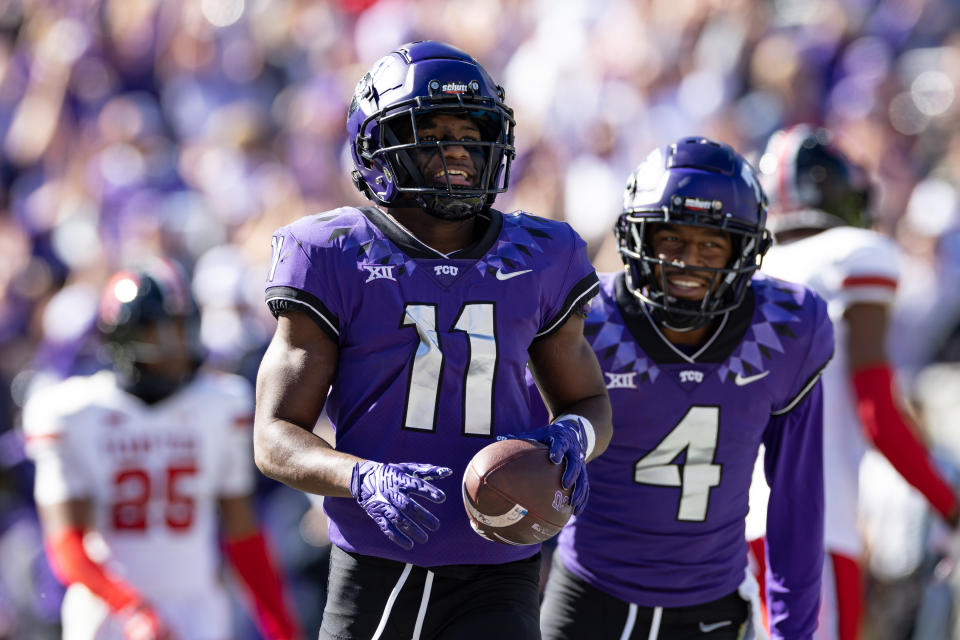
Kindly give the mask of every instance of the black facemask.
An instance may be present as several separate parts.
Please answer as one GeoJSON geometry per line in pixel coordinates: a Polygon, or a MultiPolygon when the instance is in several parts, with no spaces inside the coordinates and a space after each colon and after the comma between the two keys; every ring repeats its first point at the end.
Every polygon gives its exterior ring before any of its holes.
{"type": "Polygon", "coordinates": [[[120,376],[122,386],[126,392],[137,397],[145,403],[151,405],[161,401],[173,395],[191,380],[196,372],[196,368],[180,377],[176,378],[141,369],[136,367],[132,372],[120,376]]]}

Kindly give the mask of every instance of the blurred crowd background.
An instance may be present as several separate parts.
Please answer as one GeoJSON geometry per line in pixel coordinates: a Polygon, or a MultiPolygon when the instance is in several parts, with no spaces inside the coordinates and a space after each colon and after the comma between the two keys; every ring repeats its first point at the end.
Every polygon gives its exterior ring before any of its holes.
{"type": "MultiPolygon", "coordinates": [[[[655,146],[698,133],[726,142],[755,160],[772,131],[801,121],[829,126],[841,146],[873,175],[878,229],[896,238],[903,250],[903,277],[890,347],[907,399],[919,399],[921,423],[948,466],[955,463],[960,379],[948,362],[960,359],[960,342],[954,334],[960,314],[960,2],[944,0],[0,0],[0,638],[56,638],[61,590],[45,565],[31,499],[31,470],[23,455],[18,412],[31,386],[103,367],[92,332],[99,290],[110,272],[153,253],[174,257],[188,269],[202,312],[202,337],[214,366],[253,377],[274,322],[261,301],[272,229],[309,213],[363,201],[349,180],[345,136],[345,112],[356,82],[373,62],[396,45],[415,39],[441,39],[472,53],[506,89],[506,102],[516,110],[518,154],[509,191],[496,205],[569,221],[587,239],[599,270],[620,268],[610,235],[628,172],[655,146]]],[[[306,628],[317,628],[325,542],[306,497],[263,480],[258,505],[290,577],[306,628]]],[[[930,562],[929,517],[905,488],[902,501],[881,501],[909,530],[879,539],[874,580],[883,584],[915,578],[930,562]]],[[[945,556],[953,553],[949,540],[938,547],[945,556]]],[[[257,637],[241,619],[245,637],[257,637]]]]}

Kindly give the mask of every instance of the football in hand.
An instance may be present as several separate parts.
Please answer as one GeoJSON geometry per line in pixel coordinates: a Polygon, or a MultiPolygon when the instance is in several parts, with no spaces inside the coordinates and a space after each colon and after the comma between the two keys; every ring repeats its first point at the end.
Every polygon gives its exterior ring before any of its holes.
{"type": "Polygon", "coordinates": [[[505,544],[526,545],[542,542],[556,535],[572,515],[570,497],[573,489],[562,489],[561,481],[565,463],[555,464],[548,457],[549,448],[544,444],[530,440],[508,439],[495,442],[478,451],[467,466],[462,483],[464,504],[473,530],[488,540],[505,544]]]}

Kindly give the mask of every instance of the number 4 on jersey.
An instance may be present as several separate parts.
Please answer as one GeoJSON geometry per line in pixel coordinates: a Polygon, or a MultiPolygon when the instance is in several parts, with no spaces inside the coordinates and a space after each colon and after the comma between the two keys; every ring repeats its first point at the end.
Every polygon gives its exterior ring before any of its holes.
{"type": "Polygon", "coordinates": [[[677,520],[703,522],[706,518],[710,489],[720,484],[721,466],[713,462],[718,437],[719,417],[719,407],[692,406],[680,421],[656,447],[636,463],[634,469],[634,482],[641,484],[682,488],[677,516],[677,520]],[[685,459],[681,464],[675,461],[685,451],[685,459]]]}

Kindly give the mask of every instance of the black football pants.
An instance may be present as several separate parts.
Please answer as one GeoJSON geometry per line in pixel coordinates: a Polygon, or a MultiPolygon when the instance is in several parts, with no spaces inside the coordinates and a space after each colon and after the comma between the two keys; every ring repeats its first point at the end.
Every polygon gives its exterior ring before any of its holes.
{"type": "Polygon", "coordinates": [[[538,587],[541,557],[539,553],[528,559],[499,565],[459,565],[428,568],[346,552],[333,545],[331,552],[327,599],[319,639],[345,640],[540,640],[538,587]]]}
{"type": "Polygon", "coordinates": [[[638,606],[618,599],[586,583],[564,566],[558,554],[554,555],[541,613],[542,640],[646,640],[653,638],[660,640],[738,640],[744,631],[749,615],[749,604],[736,592],[714,601],[690,607],[656,608],[638,606]]]}

